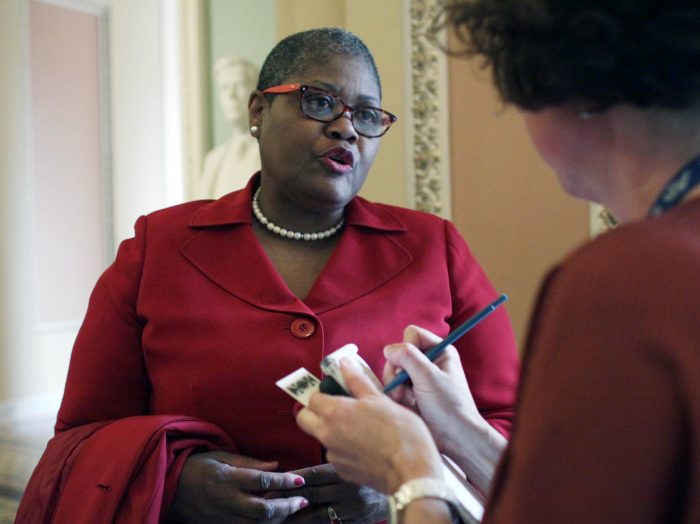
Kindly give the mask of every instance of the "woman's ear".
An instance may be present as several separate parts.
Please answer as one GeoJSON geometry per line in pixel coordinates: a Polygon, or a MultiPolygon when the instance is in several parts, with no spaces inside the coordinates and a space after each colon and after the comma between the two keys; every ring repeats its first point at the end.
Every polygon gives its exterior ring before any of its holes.
{"type": "Polygon", "coordinates": [[[260,130],[263,118],[263,113],[269,104],[264,94],[258,90],[254,90],[251,94],[248,102],[249,118],[249,124],[251,127],[255,126],[260,130]]]}

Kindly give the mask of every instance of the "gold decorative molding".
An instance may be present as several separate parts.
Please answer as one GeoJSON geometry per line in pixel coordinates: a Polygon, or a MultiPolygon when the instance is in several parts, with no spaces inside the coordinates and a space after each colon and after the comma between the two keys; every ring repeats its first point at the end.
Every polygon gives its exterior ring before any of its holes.
{"type": "Polygon", "coordinates": [[[431,39],[430,30],[434,19],[445,0],[410,0],[408,7],[409,38],[410,52],[409,60],[411,95],[409,112],[412,118],[409,147],[413,169],[413,201],[416,209],[449,218],[451,214],[449,152],[448,119],[448,93],[447,58],[445,54],[431,39]]]}

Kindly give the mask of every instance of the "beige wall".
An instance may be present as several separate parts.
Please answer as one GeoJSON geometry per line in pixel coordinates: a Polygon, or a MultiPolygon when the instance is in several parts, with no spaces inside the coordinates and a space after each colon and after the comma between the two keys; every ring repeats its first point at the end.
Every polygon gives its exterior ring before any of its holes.
{"type": "Polygon", "coordinates": [[[539,158],[530,143],[520,116],[515,108],[505,108],[498,99],[486,73],[477,71],[476,65],[457,58],[450,58],[450,118],[453,219],[499,291],[510,294],[507,306],[522,347],[531,306],[544,273],[568,251],[586,239],[588,234],[588,204],[565,195],[559,186],[553,173],[539,158]]]}

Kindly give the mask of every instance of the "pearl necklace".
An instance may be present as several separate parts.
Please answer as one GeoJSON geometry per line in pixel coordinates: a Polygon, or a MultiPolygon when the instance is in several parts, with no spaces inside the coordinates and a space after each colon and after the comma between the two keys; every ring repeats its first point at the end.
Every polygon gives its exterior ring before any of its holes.
{"type": "Polygon", "coordinates": [[[337,233],[344,225],[344,217],[334,226],[321,232],[309,233],[304,233],[288,230],[277,225],[266,218],[262,212],[259,205],[259,196],[261,188],[259,187],[256,191],[253,198],[252,205],[253,213],[257,220],[270,231],[279,236],[295,240],[313,241],[318,240],[322,240],[330,237],[337,233]]]}

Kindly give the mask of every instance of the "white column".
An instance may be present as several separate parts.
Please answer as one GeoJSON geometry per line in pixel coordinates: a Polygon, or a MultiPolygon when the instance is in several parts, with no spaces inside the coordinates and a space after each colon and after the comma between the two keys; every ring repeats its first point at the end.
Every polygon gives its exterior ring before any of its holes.
{"type": "Polygon", "coordinates": [[[138,216],[166,205],[165,188],[163,110],[163,87],[159,0],[110,0],[110,61],[112,151],[114,237],[116,245],[125,238],[133,236],[133,225],[138,216]]]}
{"type": "Polygon", "coordinates": [[[28,37],[27,30],[26,3],[21,0],[3,0],[0,4],[0,118],[3,123],[0,127],[0,222],[0,401],[22,396],[31,385],[31,329],[32,307],[31,302],[30,239],[28,234],[30,219],[29,135],[28,131],[29,113],[29,95],[26,66],[28,37]]]}

